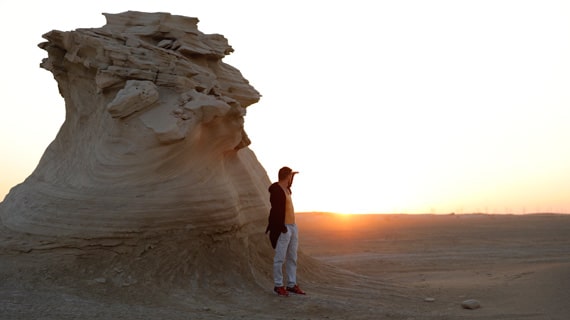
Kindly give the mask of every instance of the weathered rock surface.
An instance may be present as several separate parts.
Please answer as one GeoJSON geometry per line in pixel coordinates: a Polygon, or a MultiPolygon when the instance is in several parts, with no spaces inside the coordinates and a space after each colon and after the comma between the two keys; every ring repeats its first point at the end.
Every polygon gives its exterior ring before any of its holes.
{"type": "Polygon", "coordinates": [[[198,19],[162,13],[128,12],[117,14],[105,14],[108,23],[100,28],[82,29],[66,32],[54,30],[43,35],[47,41],[38,45],[49,53],[40,66],[53,73],[66,104],[66,118],[57,136],[47,149],[36,169],[26,181],[12,189],[0,207],[0,217],[4,226],[16,232],[62,239],[128,237],[182,230],[189,233],[214,233],[239,229],[245,232],[245,226],[265,220],[268,210],[267,187],[270,179],[248,146],[250,142],[244,130],[245,108],[259,100],[261,96],[236,69],[221,60],[234,50],[222,35],[201,33],[197,27],[198,19]]]}

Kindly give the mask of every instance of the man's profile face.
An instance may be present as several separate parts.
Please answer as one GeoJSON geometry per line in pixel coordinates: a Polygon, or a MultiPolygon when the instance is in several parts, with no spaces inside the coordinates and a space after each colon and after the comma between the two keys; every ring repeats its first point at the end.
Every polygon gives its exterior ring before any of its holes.
{"type": "Polygon", "coordinates": [[[298,172],[290,172],[287,177],[288,185],[288,187],[291,187],[293,180],[294,175],[298,172]]]}

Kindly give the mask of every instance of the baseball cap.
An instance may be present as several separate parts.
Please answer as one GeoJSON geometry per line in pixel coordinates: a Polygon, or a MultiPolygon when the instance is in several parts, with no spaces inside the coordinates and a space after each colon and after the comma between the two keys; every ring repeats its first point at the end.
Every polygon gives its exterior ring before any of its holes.
{"type": "Polygon", "coordinates": [[[295,174],[299,172],[298,171],[294,171],[290,168],[286,166],[284,167],[282,167],[279,171],[278,176],[280,180],[286,177],[291,173],[295,174]]]}

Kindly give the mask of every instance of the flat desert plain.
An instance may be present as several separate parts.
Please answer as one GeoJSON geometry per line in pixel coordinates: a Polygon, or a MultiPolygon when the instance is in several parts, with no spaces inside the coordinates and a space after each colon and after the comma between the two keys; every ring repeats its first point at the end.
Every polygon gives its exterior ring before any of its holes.
{"type": "MultiPolygon", "coordinates": [[[[570,215],[490,215],[482,214],[460,215],[339,215],[319,213],[298,214],[298,221],[302,234],[301,246],[304,252],[321,261],[387,283],[389,289],[413,299],[400,305],[394,310],[394,318],[398,309],[404,313],[409,312],[403,319],[570,319],[570,215]],[[481,306],[477,309],[463,309],[461,303],[471,299],[477,300],[481,306]]],[[[377,288],[380,293],[378,299],[386,303],[388,309],[392,309],[389,296],[382,296],[382,285],[377,288]]],[[[371,315],[370,319],[383,317],[371,315]]]]}
{"type": "MultiPolygon", "coordinates": [[[[561,320],[570,319],[570,215],[343,215],[320,213],[298,213],[297,220],[300,232],[300,251],[297,282],[308,292],[306,296],[277,297],[272,291],[271,269],[272,251],[267,249],[268,240],[261,229],[250,242],[249,252],[235,252],[232,246],[236,239],[218,240],[218,247],[205,246],[195,250],[201,255],[189,260],[175,261],[180,252],[199,245],[199,241],[176,246],[160,242],[148,253],[143,250],[136,258],[123,260],[114,249],[92,251],[98,255],[76,255],[80,252],[88,251],[90,247],[24,252],[0,248],[0,319],[358,319],[484,319],[561,320]],[[464,309],[461,303],[474,299],[480,306],[475,309],[464,309]],[[99,271],[107,260],[120,266],[111,265],[103,276],[99,271]],[[148,274],[145,270],[157,265],[159,273],[148,274]],[[163,251],[171,249],[174,254],[162,255],[163,251]],[[200,264],[201,269],[185,265],[200,264]]],[[[5,236],[4,244],[15,240],[5,236]]]]}

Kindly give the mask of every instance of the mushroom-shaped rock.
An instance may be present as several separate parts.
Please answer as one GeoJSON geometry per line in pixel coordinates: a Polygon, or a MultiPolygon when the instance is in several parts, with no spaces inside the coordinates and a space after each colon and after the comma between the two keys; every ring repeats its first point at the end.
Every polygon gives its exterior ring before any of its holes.
{"type": "Polygon", "coordinates": [[[34,235],[55,236],[59,239],[74,238],[92,239],[114,237],[128,238],[142,234],[174,232],[179,229],[189,233],[218,233],[224,230],[238,230],[247,234],[247,224],[264,224],[269,207],[266,189],[270,182],[263,168],[249,148],[249,139],[244,130],[245,108],[259,100],[260,95],[238,71],[221,60],[233,50],[224,37],[217,34],[205,34],[197,29],[198,19],[162,13],[128,12],[106,15],[107,24],[99,28],[48,32],[43,36],[47,41],[38,45],[49,53],[40,65],[53,73],[66,104],[66,118],[54,141],[48,147],[34,172],[21,184],[13,188],[0,207],[1,222],[10,230],[34,235]]]}

